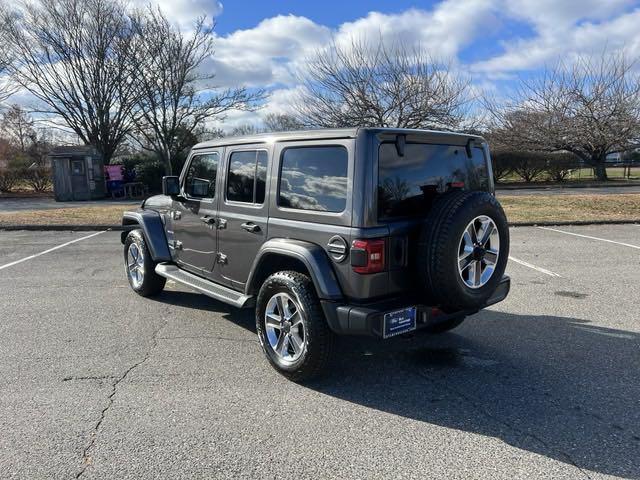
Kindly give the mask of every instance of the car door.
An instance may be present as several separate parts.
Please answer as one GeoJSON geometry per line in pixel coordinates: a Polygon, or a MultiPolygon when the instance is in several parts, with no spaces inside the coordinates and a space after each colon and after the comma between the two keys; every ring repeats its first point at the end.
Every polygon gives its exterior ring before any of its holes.
{"type": "Polygon", "coordinates": [[[243,290],[255,257],[260,247],[267,237],[268,209],[266,186],[269,152],[264,146],[242,146],[226,149],[224,194],[221,198],[219,212],[218,246],[219,250],[218,258],[220,279],[236,290],[243,290]]]}
{"type": "Polygon", "coordinates": [[[200,154],[194,154],[190,159],[181,179],[181,195],[173,200],[171,217],[173,240],[174,258],[181,267],[200,275],[211,278],[214,269],[217,250],[216,221],[218,192],[216,184],[221,161],[221,149],[200,154]]]}

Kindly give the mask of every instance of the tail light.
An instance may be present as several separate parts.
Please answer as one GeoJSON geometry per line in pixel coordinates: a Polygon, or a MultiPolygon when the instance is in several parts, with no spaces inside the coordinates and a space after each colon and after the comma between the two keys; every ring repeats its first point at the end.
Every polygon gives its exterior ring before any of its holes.
{"type": "Polygon", "coordinates": [[[355,240],[352,242],[351,255],[351,264],[354,272],[362,274],[368,274],[377,273],[385,270],[385,239],[365,239],[363,240],[355,240]]]}

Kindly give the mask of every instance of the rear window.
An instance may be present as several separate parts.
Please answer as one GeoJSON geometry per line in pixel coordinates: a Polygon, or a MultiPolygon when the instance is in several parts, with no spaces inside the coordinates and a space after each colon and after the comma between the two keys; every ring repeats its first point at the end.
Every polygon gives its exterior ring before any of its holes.
{"type": "Polygon", "coordinates": [[[285,149],[282,157],[279,196],[279,206],[297,209],[330,212],[342,212],[346,207],[348,157],[346,148],[339,146],[329,146],[325,147],[293,147],[285,149]]]}
{"type": "Polygon", "coordinates": [[[229,171],[227,183],[227,199],[231,201],[258,204],[264,203],[265,193],[266,177],[268,156],[266,151],[260,150],[252,150],[250,151],[243,151],[233,152],[230,158],[229,171]]]}
{"type": "Polygon", "coordinates": [[[435,196],[446,191],[452,184],[464,184],[464,190],[489,190],[489,184],[487,167],[482,149],[477,147],[472,148],[472,157],[468,157],[464,146],[459,146],[424,144],[406,144],[404,157],[399,156],[394,143],[384,143],[379,148],[378,195],[378,218],[389,218],[422,215],[426,214],[435,196]]]}

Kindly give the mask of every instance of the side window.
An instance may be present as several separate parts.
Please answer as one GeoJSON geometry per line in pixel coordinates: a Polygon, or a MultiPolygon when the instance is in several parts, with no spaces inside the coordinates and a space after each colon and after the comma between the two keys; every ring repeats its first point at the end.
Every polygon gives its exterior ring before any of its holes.
{"type": "Polygon", "coordinates": [[[75,175],[84,175],[84,160],[72,160],[71,165],[72,163],[72,174],[75,175]]]}
{"type": "Polygon", "coordinates": [[[218,153],[210,153],[212,154],[199,155],[192,158],[186,177],[185,184],[185,191],[188,196],[199,198],[213,198],[215,195],[215,190],[219,157],[218,153]]]}
{"type": "Polygon", "coordinates": [[[286,148],[282,156],[278,205],[295,209],[334,212],[342,212],[346,207],[348,155],[346,148],[339,146],[329,146],[325,147],[298,147],[286,148]]]}
{"type": "Polygon", "coordinates": [[[232,153],[229,162],[229,172],[227,182],[227,199],[231,201],[259,204],[264,203],[267,171],[268,156],[266,151],[262,150],[240,151],[232,153]]]}

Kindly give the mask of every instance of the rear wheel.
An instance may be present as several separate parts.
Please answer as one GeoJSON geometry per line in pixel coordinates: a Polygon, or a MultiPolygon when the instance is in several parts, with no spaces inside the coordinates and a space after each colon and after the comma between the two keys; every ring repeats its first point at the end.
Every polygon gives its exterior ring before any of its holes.
{"type": "Polygon", "coordinates": [[[124,256],[125,268],[130,286],[138,294],[145,297],[156,295],[162,291],[166,283],[166,279],[156,274],[155,269],[156,264],[152,259],[142,232],[141,230],[137,229],[131,231],[126,238],[124,248],[124,256]]]}
{"type": "Polygon", "coordinates": [[[488,192],[457,192],[442,197],[435,205],[423,229],[420,240],[419,273],[430,301],[441,306],[447,311],[453,311],[478,308],[483,306],[497,288],[505,269],[509,250],[509,235],[506,217],[498,201],[488,192]]]}
{"type": "Polygon", "coordinates": [[[314,288],[309,277],[298,272],[287,271],[276,273],[267,278],[262,286],[258,295],[256,309],[256,326],[260,342],[264,352],[271,365],[282,374],[293,381],[308,380],[321,374],[328,362],[333,344],[333,334],[327,324],[314,288]]]}

